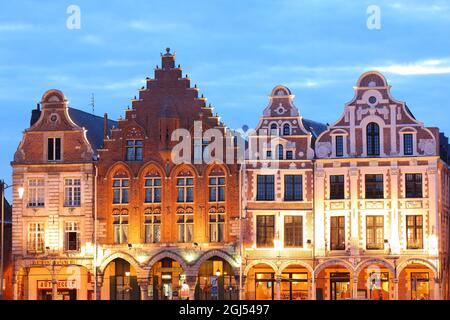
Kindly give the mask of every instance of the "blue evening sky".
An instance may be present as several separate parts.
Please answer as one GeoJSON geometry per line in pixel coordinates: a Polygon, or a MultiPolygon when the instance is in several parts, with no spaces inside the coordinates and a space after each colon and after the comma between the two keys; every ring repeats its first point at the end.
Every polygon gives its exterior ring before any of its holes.
{"type": "Polygon", "coordinates": [[[267,96],[276,84],[286,84],[296,96],[296,104],[304,118],[331,123],[341,115],[344,103],[353,98],[353,87],[360,74],[366,70],[377,69],[388,77],[395,98],[406,102],[416,117],[428,126],[437,126],[450,134],[448,115],[450,91],[450,1],[409,1],[393,0],[351,1],[277,0],[269,1],[253,0],[139,1],[135,0],[81,1],[37,1],[1,1],[0,8],[0,131],[0,177],[11,183],[10,162],[21,138],[22,131],[29,125],[30,112],[47,89],[58,88],[65,93],[73,107],[89,111],[91,93],[95,93],[97,115],[108,112],[111,118],[118,118],[142,85],[146,76],[152,76],[154,67],[160,63],[160,53],[170,46],[177,54],[177,61],[191,78],[229,127],[255,126],[267,102],[267,96]],[[67,7],[73,3],[81,8],[81,30],[70,30],[66,27],[67,7]],[[381,30],[369,30],[366,25],[368,5],[378,5],[381,10],[381,30]]]}

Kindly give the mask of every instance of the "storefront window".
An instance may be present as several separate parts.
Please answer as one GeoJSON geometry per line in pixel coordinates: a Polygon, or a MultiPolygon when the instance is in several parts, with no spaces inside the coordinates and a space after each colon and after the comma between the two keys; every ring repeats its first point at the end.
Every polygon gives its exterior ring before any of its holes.
{"type": "Polygon", "coordinates": [[[281,281],[281,300],[308,300],[308,277],[307,273],[283,273],[281,281]]]}
{"type": "Polygon", "coordinates": [[[255,276],[255,296],[256,300],[273,300],[274,296],[274,286],[275,282],[274,275],[273,273],[256,273],[255,276]]]}
{"type": "Polygon", "coordinates": [[[387,272],[372,272],[370,275],[368,282],[369,282],[368,285],[370,293],[370,299],[373,300],[388,300],[389,298],[389,273],[387,272]]]}
{"type": "Polygon", "coordinates": [[[425,272],[412,272],[411,275],[411,300],[429,300],[429,273],[425,272]]]}
{"type": "Polygon", "coordinates": [[[330,299],[333,300],[342,300],[349,299],[351,298],[350,275],[349,273],[331,273],[330,276],[330,294],[331,292],[330,299]]]}

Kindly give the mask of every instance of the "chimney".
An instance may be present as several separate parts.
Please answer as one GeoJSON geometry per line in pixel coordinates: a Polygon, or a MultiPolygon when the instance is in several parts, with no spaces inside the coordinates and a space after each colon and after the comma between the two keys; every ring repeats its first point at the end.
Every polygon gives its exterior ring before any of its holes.
{"type": "Polygon", "coordinates": [[[33,109],[31,115],[30,123],[30,127],[32,127],[39,119],[41,114],[40,105],[41,104],[37,103],[36,109],[33,109]]]}
{"type": "Polygon", "coordinates": [[[108,139],[109,128],[108,125],[108,114],[106,113],[104,113],[104,139],[108,139]]]}

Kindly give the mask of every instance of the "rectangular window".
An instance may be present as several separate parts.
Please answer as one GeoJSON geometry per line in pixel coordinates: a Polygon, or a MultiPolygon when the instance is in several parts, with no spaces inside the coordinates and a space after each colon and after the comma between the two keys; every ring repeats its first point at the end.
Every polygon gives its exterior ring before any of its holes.
{"type": "Polygon", "coordinates": [[[285,187],[284,194],[284,200],[287,201],[302,201],[303,199],[303,192],[302,175],[286,175],[284,178],[285,187]]]}
{"type": "Polygon", "coordinates": [[[129,161],[142,161],[143,159],[143,141],[141,140],[127,140],[126,143],[126,160],[129,161]]]}
{"type": "Polygon", "coordinates": [[[331,250],[345,250],[345,217],[343,216],[333,216],[335,217],[331,217],[330,225],[331,225],[330,233],[331,239],[331,250]]]}
{"type": "Polygon", "coordinates": [[[260,201],[272,201],[275,199],[274,184],[274,175],[258,175],[257,178],[257,200],[260,201]]]}
{"type": "Polygon", "coordinates": [[[64,196],[65,194],[64,205],[67,207],[79,207],[81,204],[81,180],[79,179],[65,179],[64,196]]]}
{"type": "Polygon", "coordinates": [[[181,202],[190,203],[194,201],[194,179],[189,177],[187,178],[182,177],[184,178],[177,178],[177,202],[181,202]]]}
{"type": "Polygon", "coordinates": [[[367,174],[369,175],[365,175],[365,198],[368,199],[383,199],[384,197],[384,190],[383,175],[381,174],[367,174]]]}
{"type": "Polygon", "coordinates": [[[210,242],[223,242],[224,240],[225,215],[225,211],[221,209],[217,210],[213,209],[209,211],[209,228],[210,242]]]}
{"type": "Polygon", "coordinates": [[[407,216],[407,249],[423,249],[423,217],[420,215],[409,215],[411,216],[407,216]]]}
{"type": "Polygon", "coordinates": [[[28,252],[33,253],[43,253],[44,251],[44,241],[45,237],[44,228],[44,224],[42,223],[31,223],[29,224],[28,233],[28,252]]]}
{"type": "Polygon", "coordinates": [[[293,151],[286,151],[286,159],[288,160],[292,160],[293,158],[293,151]]]}
{"type": "Polygon", "coordinates": [[[45,197],[45,184],[44,179],[30,179],[28,185],[28,207],[44,207],[45,203],[44,199],[45,197]]]}
{"type": "Polygon", "coordinates": [[[344,151],[343,144],[343,136],[336,136],[335,139],[335,148],[336,157],[343,157],[343,149],[344,151]]]}
{"type": "Polygon", "coordinates": [[[178,238],[178,242],[183,243],[188,243],[193,241],[194,216],[193,211],[184,210],[180,210],[177,214],[177,220],[178,238]]]}
{"type": "Polygon", "coordinates": [[[380,250],[384,249],[384,216],[366,216],[366,248],[369,250],[380,250]]]}
{"type": "Polygon", "coordinates": [[[403,134],[403,139],[404,155],[413,155],[413,134],[403,134]]]}
{"type": "Polygon", "coordinates": [[[61,138],[48,138],[47,154],[48,158],[47,156],[48,161],[60,161],[61,159],[61,138]]]}
{"type": "Polygon", "coordinates": [[[284,247],[303,247],[303,221],[302,216],[284,216],[284,247]]]}
{"type": "Polygon", "coordinates": [[[257,225],[257,238],[256,236],[257,247],[265,248],[274,248],[275,222],[275,215],[258,215],[256,223],[257,225]]]}
{"type": "Polygon", "coordinates": [[[128,204],[129,202],[129,179],[125,178],[117,178],[113,179],[113,203],[116,204],[128,204]]]}
{"type": "Polygon", "coordinates": [[[212,202],[221,202],[225,201],[225,177],[212,177],[210,178],[209,179],[209,201],[212,202]]]}
{"type": "Polygon", "coordinates": [[[145,203],[160,203],[161,201],[161,178],[154,178],[146,177],[145,180],[145,184],[144,188],[145,194],[145,203]]]}
{"type": "Polygon", "coordinates": [[[330,199],[334,200],[341,199],[345,199],[345,179],[344,175],[331,175],[330,178],[330,199]]]}
{"type": "Polygon", "coordinates": [[[65,233],[64,244],[64,248],[66,252],[76,252],[80,251],[80,231],[79,224],[76,222],[67,222],[65,225],[65,233]]]}
{"type": "Polygon", "coordinates": [[[266,154],[266,159],[272,159],[272,151],[267,151],[266,154]]]}
{"type": "Polygon", "coordinates": [[[124,210],[121,212],[117,210],[113,213],[113,231],[114,243],[117,244],[127,244],[128,242],[128,224],[129,218],[128,211],[124,210]]]}
{"type": "Polygon", "coordinates": [[[152,211],[151,210],[147,210],[144,214],[145,224],[145,243],[159,243],[161,239],[160,240],[161,234],[161,212],[156,210],[152,211]]]}
{"type": "Polygon", "coordinates": [[[421,198],[423,197],[422,190],[422,174],[405,174],[405,184],[406,188],[405,192],[406,198],[421,198]]]}

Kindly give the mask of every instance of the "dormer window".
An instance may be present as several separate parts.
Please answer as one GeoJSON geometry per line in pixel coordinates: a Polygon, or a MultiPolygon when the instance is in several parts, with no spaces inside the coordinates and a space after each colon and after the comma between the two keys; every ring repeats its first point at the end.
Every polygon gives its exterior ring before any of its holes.
{"type": "Polygon", "coordinates": [[[336,136],[335,139],[335,149],[336,157],[343,157],[344,154],[343,153],[344,149],[343,144],[343,136],[336,136]]]}
{"type": "Polygon", "coordinates": [[[48,161],[60,161],[61,159],[61,138],[48,138],[48,140],[47,157],[48,161]]]}
{"type": "Polygon", "coordinates": [[[275,123],[271,125],[270,130],[270,135],[278,135],[278,127],[275,123]]]}
{"type": "Polygon", "coordinates": [[[378,124],[377,124],[373,122],[367,125],[366,141],[367,143],[367,155],[370,156],[379,156],[380,154],[380,132],[378,124]]]}
{"type": "Polygon", "coordinates": [[[288,124],[284,124],[283,129],[283,135],[288,136],[286,135],[290,135],[291,131],[290,125],[288,124]]]}
{"type": "Polygon", "coordinates": [[[129,161],[142,161],[143,159],[143,141],[141,140],[127,140],[126,145],[126,160],[129,161]]]}
{"type": "Polygon", "coordinates": [[[406,133],[408,134],[403,134],[403,147],[404,155],[413,155],[414,152],[413,147],[413,134],[411,133],[406,133]]]}

